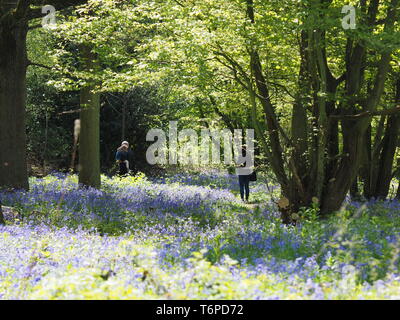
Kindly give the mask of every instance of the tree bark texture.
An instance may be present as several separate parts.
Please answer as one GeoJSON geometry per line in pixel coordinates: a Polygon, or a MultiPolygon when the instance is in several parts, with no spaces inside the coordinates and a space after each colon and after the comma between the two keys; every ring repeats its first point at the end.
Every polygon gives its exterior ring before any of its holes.
{"type": "MultiPolygon", "coordinates": [[[[101,183],[100,166],[100,93],[94,93],[95,83],[90,83],[81,89],[81,96],[80,100],[81,108],[80,125],[81,127],[79,145],[79,183],[85,186],[96,188],[100,188],[101,183]]],[[[95,70],[97,68],[96,55],[92,53],[90,47],[86,46],[82,46],[81,53],[84,68],[95,70]]]]}
{"type": "Polygon", "coordinates": [[[0,21],[0,132],[0,188],[9,189],[29,189],[26,156],[26,115],[25,111],[27,90],[26,84],[27,52],[26,47],[27,23],[23,21],[18,21],[14,15],[8,14],[0,21]]]}

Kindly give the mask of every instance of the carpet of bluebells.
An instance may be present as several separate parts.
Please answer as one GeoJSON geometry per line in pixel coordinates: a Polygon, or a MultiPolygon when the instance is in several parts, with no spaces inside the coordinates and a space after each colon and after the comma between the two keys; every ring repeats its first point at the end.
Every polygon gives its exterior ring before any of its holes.
{"type": "Polygon", "coordinates": [[[215,173],[194,175],[184,174],[150,180],[141,174],[123,179],[102,177],[102,190],[79,188],[76,176],[54,174],[42,179],[31,178],[31,190],[0,194],[3,206],[12,207],[21,214],[18,219],[7,219],[7,224],[0,227],[0,299],[400,299],[400,203],[394,201],[361,203],[348,202],[339,213],[326,220],[317,219],[317,208],[304,209],[300,212],[301,222],[295,226],[286,226],[281,224],[275,203],[279,195],[279,189],[263,177],[251,185],[251,204],[242,203],[238,194],[237,177],[215,173]]]}

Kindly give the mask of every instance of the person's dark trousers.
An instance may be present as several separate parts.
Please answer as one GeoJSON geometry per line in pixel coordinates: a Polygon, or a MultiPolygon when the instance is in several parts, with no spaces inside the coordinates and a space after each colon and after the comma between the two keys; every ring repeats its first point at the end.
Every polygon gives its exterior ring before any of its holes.
{"type": "Polygon", "coordinates": [[[126,175],[128,174],[128,170],[125,162],[121,162],[123,163],[119,163],[119,175],[124,176],[122,175],[126,175]]]}
{"type": "Polygon", "coordinates": [[[135,161],[134,160],[134,152],[130,149],[128,149],[128,159],[127,159],[129,162],[130,170],[133,170],[134,168],[135,161]]]}
{"type": "Polygon", "coordinates": [[[249,192],[250,194],[249,187],[249,176],[247,175],[239,175],[239,183],[240,189],[241,199],[244,200],[244,195],[246,195],[246,201],[250,200],[249,199],[249,192]]]}

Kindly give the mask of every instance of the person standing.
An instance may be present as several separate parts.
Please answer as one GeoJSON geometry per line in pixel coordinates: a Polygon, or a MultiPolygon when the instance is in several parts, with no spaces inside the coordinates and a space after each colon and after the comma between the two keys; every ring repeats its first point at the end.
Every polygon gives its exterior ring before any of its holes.
{"type": "Polygon", "coordinates": [[[242,201],[244,201],[248,202],[249,200],[250,189],[249,186],[250,179],[250,175],[239,175],[239,181],[240,193],[242,201]]]}
{"type": "Polygon", "coordinates": [[[128,150],[129,143],[128,146],[124,141],[121,146],[117,149],[116,156],[115,155],[116,160],[119,165],[119,175],[123,176],[128,174],[129,172],[128,150]]]}
{"type": "MultiPolygon", "coordinates": [[[[250,189],[249,185],[250,181],[256,181],[257,179],[256,174],[253,167],[253,170],[249,170],[246,167],[245,163],[244,163],[239,166],[242,169],[246,168],[249,173],[247,174],[238,174],[240,191],[241,198],[243,202],[249,202],[250,189]]],[[[247,154],[247,150],[245,146],[242,149],[242,156],[246,158],[247,154]]]]}

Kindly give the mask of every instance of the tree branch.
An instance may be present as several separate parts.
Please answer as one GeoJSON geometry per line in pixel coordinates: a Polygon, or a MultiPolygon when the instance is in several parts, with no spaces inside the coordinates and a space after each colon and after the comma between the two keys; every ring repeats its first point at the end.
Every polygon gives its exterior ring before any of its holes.
{"type": "Polygon", "coordinates": [[[53,70],[53,68],[49,66],[44,65],[39,63],[34,63],[30,61],[29,60],[27,66],[35,66],[44,68],[49,70],[53,70]]]}
{"type": "Polygon", "coordinates": [[[82,109],[78,109],[76,110],[72,110],[66,111],[59,113],[57,113],[57,115],[61,115],[68,114],[78,113],[81,112],[82,109]]]}
{"type": "Polygon", "coordinates": [[[380,116],[385,115],[391,115],[396,114],[400,112],[400,105],[394,108],[378,111],[368,111],[353,115],[331,115],[330,118],[345,121],[357,120],[362,119],[368,117],[380,116]]]}
{"type": "Polygon", "coordinates": [[[183,7],[185,7],[184,4],[183,5],[180,1],[176,0],[172,0],[180,6],[183,7]]]}

